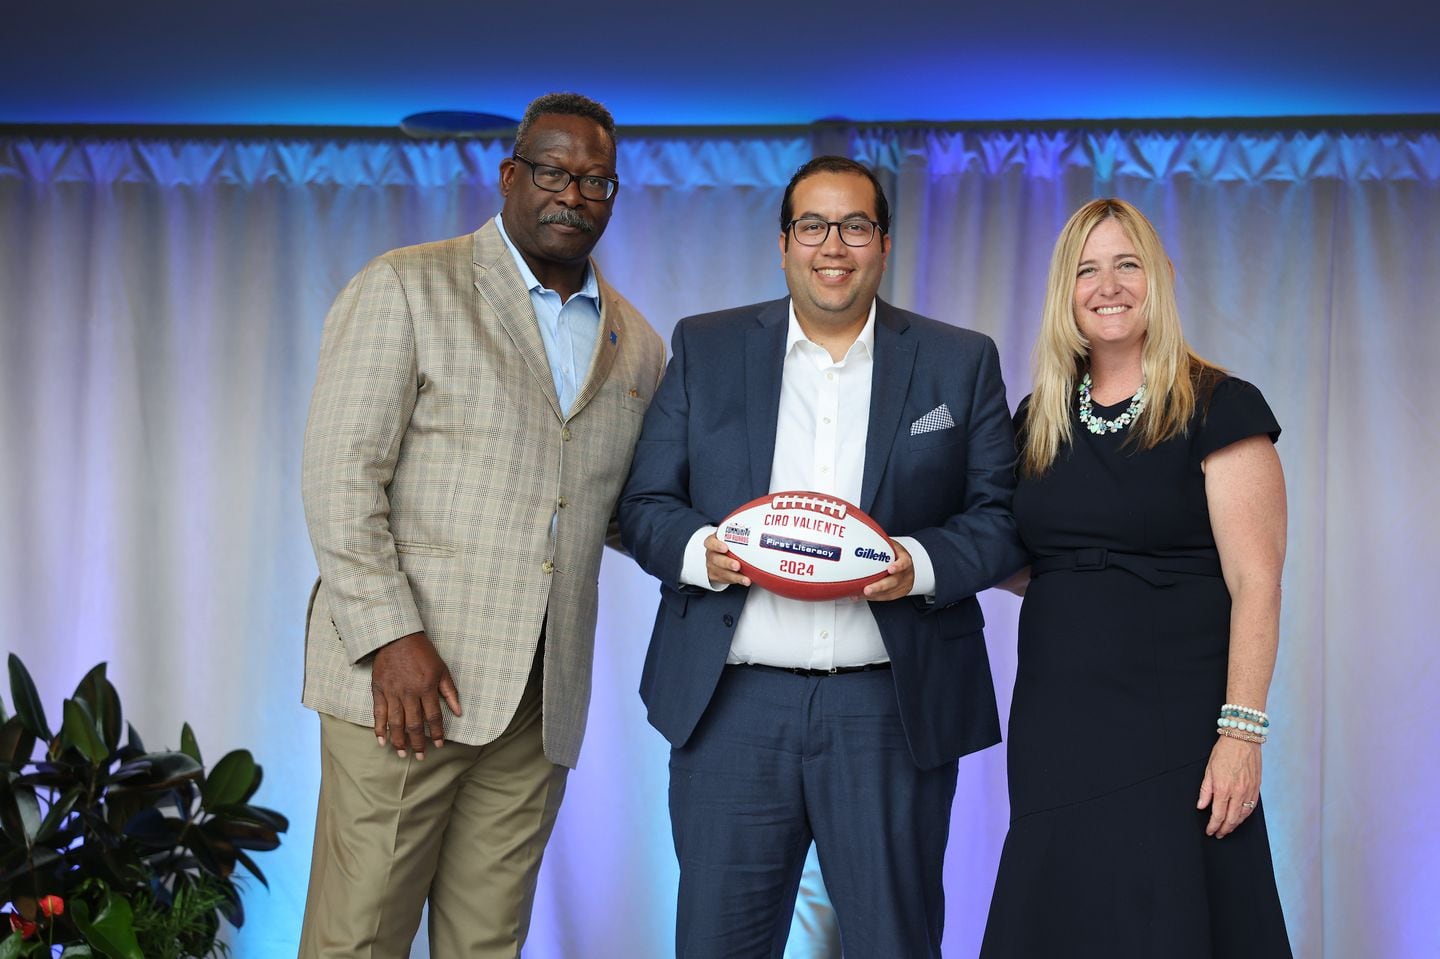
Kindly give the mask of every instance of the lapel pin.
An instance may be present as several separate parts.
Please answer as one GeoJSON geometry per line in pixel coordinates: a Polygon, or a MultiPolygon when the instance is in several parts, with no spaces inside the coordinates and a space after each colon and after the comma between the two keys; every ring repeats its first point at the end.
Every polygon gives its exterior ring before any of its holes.
{"type": "Polygon", "coordinates": [[[638,398],[639,396],[638,389],[633,387],[628,390],[627,396],[630,398],[638,398]]]}
{"type": "Polygon", "coordinates": [[[617,341],[617,335],[615,330],[611,330],[609,334],[609,342],[614,345],[617,341]]]}

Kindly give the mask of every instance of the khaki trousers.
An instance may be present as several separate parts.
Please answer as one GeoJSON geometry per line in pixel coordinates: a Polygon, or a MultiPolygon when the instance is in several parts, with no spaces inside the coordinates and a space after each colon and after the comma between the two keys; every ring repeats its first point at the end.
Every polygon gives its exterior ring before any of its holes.
{"type": "Polygon", "coordinates": [[[428,928],[432,959],[493,959],[518,957],[527,934],[541,859],[563,797],[568,770],[545,759],[542,747],[540,671],[538,662],[511,724],[497,740],[480,747],[447,741],[442,749],[429,749],[423,761],[399,758],[391,748],[378,746],[372,730],[321,714],[321,785],[309,886],[299,953],[300,959],[406,959],[428,897],[430,908],[428,928]]]}

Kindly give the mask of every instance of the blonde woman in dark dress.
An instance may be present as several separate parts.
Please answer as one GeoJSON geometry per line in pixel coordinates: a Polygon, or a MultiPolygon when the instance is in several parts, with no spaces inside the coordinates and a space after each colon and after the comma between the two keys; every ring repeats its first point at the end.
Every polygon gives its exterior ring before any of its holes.
{"type": "Polygon", "coordinates": [[[1290,957],[1261,803],[1262,745],[1270,728],[1266,705],[1276,655],[1286,527],[1285,483],[1273,443],[1281,431],[1259,390],[1195,355],[1181,333],[1170,263],[1153,226],[1128,202],[1108,199],[1091,202],[1072,215],[1054,246],[1033,387],[1016,414],[1019,480],[1013,508],[1032,566],[1014,582],[1022,595],[1018,668],[1008,736],[1011,818],[982,947],[982,959],[1103,956],[1107,959],[1290,957]]]}

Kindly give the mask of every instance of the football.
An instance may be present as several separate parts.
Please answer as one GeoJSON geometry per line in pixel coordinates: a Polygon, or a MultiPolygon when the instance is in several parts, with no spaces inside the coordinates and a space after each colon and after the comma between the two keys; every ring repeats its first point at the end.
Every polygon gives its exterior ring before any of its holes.
{"type": "Polygon", "coordinates": [[[856,506],[836,496],[806,491],[782,491],[758,498],[736,509],[719,524],[717,533],[753,584],[785,597],[801,600],[827,600],[860,594],[865,586],[884,577],[897,552],[880,526],[856,506]]]}

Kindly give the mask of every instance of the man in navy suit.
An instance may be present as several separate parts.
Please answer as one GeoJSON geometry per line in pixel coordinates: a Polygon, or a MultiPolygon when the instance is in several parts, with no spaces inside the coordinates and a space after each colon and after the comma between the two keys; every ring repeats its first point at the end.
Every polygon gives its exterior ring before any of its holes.
{"type": "Polygon", "coordinates": [[[782,956],[807,847],[815,842],[848,956],[939,957],[943,922],[942,867],[959,756],[998,742],[999,725],[976,594],[1024,564],[1011,513],[1013,437],[995,345],[987,337],[894,308],[875,297],[890,250],[888,203],[869,169],[844,157],[820,157],[799,168],[783,195],[779,244],[789,298],[681,320],[674,333],[672,360],[646,417],[620,508],[622,539],[641,566],[661,581],[661,601],[640,684],[650,721],[671,743],[670,812],[680,874],[676,955],[720,959],[782,956]],[[856,502],[894,538],[897,560],[859,598],[822,602],[792,601],[752,586],[714,532],[718,521],[749,500],[783,489],[814,489],[856,502]]]}

